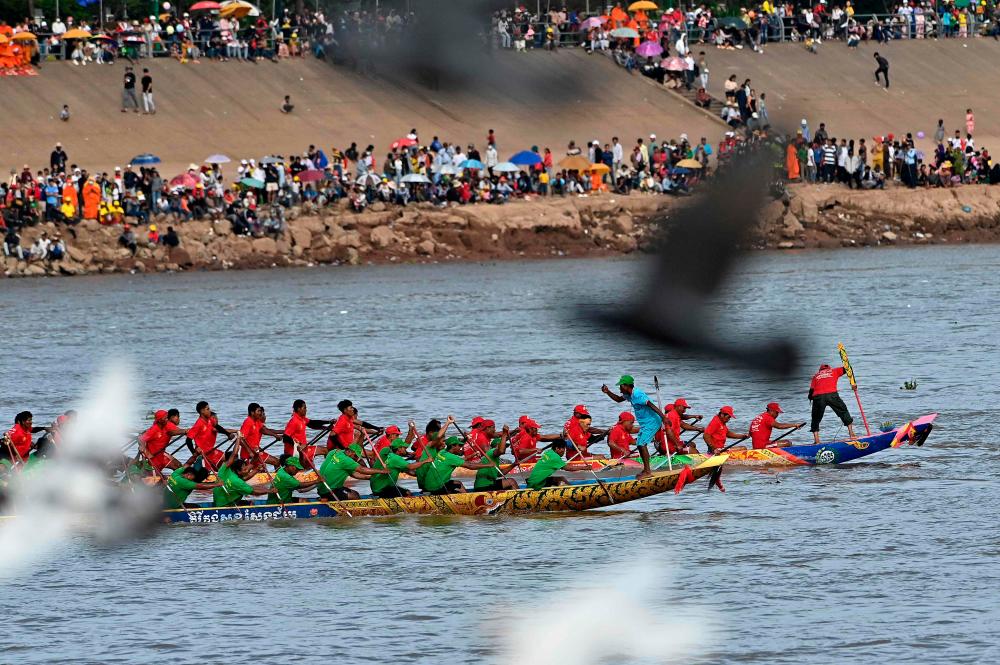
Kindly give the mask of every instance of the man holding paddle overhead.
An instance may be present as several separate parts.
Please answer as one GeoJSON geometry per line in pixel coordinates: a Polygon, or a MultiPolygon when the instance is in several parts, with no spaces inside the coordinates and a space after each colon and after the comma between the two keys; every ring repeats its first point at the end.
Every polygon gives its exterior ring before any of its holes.
{"type": "Polygon", "coordinates": [[[834,368],[827,364],[821,364],[818,370],[812,377],[808,395],[812,402],[810,431],[814,434],[815,445],[820,445],[819,426],[827,407],[831,408],[847,427],[849,436],[852,440],[856,438],[853,428],[853,419],[838,392],[837,383],[840,377],[846,373],[845,368],[841,367],[834,368]]]}
{"type": "Polygon", "coordinates": [[[749,438],[749,433],[736,433],[729,429],[728,424],[734,417],[734,411],[732,407],[727,405],[722,407],[718,413],[704,430],[703,437],[707,444],[710,453],[714,454],[726,447],[726,438],[739,439],[744,439],[749,438]]]}
{"type": "Polygon", "coordinates": [[[622,392],[621,396],[614,393],[606,385],[602,385],[602,391],[614,401],[619,403],[627,401],[632,405],[639,429],[637,440],[637,445],[643,465],[643,471],[636,475],[636,479],[642,479],[652,474],[650,467],[649,445],[653,442],[659,431],[670,422],[660,409],[653,403],[645,392],[635,387],[633,377],[629,375],[622,375],[617,384],[622,392]]]}
{"type": "Polygon", "coordinates": [[[317,451],[317,445],[307,445],[306,429],[325,430],[331,426],[331,420],[312,420],[307,418],[307,403],[301,399],[296,399],[293,403],[293,412],[283,432],[282,437],[284,444],[284,454],[300,457],[300,462],[303,458],[307,465],[312,465],[314,457],[317,451]]]}
{"type": "Polygon", "coordinates": [[[790,442],[781,442],[771,443],[772,428],[785,429],[793,429],[804,426],[805,423],[786,424],[778,422],[776,418],[783,411],[775,401],[767,404],[765,411],[754,418],[750,424],[749,431],[754,449],[761,449],[769,447],[789,447],[790,442]]]}

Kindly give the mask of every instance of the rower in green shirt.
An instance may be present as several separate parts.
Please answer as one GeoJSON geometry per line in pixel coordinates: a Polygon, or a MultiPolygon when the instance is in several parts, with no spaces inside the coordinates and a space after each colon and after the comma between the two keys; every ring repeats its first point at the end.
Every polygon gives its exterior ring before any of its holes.
{"type": "Polygon", "coordinates": [[[552,443],[550,448],[545,451],[535,464],[527,480],[528,488],[537,489],[570,484],[564,477],[552,475],[557,471],[564,468],[569,471],[579,470],[584,471],[591,468],[589,462],[568,462],[564,458],[567,447],[564,439],[559,439],[552,443]]]}
{"type": "Polygon", "coordinates": [[[504,425],[501,436],[493,441],[493,445],[481,459],[480,463],[489,465],[477,471],[474,487],[474,491],[495,491],[514,490],[518,489],[518,484],[513,478],[501,477],[500,458],[504,453],[509,440],[510,430],[509,425],[504,425]]]}
{"type": "Polygon", "coordinates": [[[284,504],[298,502],[302,499],[293,497],[295,491],[303,492],[312,489],[318,484],[319,480],[308,483],[303,483],[296,478],[296,474],[304,468],[299,458],[285,453],[279,460],[279,470],[275,473],[272,483],[273,491],[267,496],[267,502],[271,504],[284,504]]]}
{"type": "Polygon", "coordinates": [[[213,490],[214,506],[219,507],[227,507],[237,505],[249,505],[249,501],[243,500],[246,495],[265,495],[270,491],[269,487],[254,487],[247,482],[257,471],[249,461],[238,458],[239,446],[235,446],[217,472],[217,479],[222,484],[213,490]]]}
{"type": "Polygon", "coordinates": [[[388,469],[388,473],[371,476],[370,483],[372,494],[381,498],[395,498],[412,496],[412,492],[404,488],[398,486],[398,475],[403,472],[412,473],[431,462],[429,457],[415,462],[411,462],[401,455],[409,445],[405,439],[397,438],[391,442],[389,448],[375,454],[372,464],[372,469],[388,469]]]}
{"type": "Polygon", "coordinates": [[[166,481],[163,499],[165,509],[176,509],[190,507],[200,507],[196,504],[186,504],[187,499],[193,490],[209,490],[221,486],[220,482],[206,483],[205,479],[210,475],[208,470],[203,467],[194,467],[194,463],[199,457],[193,456],[183,466],[173,471],[166,481]]]}
{"type": "Polygon", "coordinates": [[[462,467],[472,470],[477,470],[493,466],[489,464],[467,462],[461,454],[464,444],[460,438],[452,436],[442,442],[438,440],[433,444],[428,443],[423,456],[432,460],[428,466],[421,468],[425,471],[422,481],[418,473],[418,483],[425,492],[434,495],[445,495],[453,493],[465,493],[466,489],[460,481],[450,479],[456,468],[462,467]]]}
{"type": "Polygon", "coordinates": [[[358,500],[361,494],[344,486],[348,477],[364,480],[378,474],[387,475],[388,471],[384,469],[375,469],[361,465],[358,460],[364,457],[364,451],[360,444],[354,443],[344,449],[334,450],[328,453],[318,471],[321,480],[318,485],[318,493],[321,498],[328,501],[335,497],[340,500],[358,500]]]}

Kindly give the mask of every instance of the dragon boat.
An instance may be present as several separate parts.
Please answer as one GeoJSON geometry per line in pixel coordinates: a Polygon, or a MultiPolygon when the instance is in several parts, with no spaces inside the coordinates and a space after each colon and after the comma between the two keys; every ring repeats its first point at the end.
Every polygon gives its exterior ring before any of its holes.
{"type": "MultiPolygon", "coordinates": [[[[676,487],[681,472],[679,468],[672,471],[660,471],[647,478],[576,484],[540,489],[523,489],[492,492],[471,492],[440,496],[424,495],[392,499],[370,497],[346,501],[312,501],[283,504],[255,503],[251,505],[218,508],[208,505],[164,510],[162,520],[166,523],[213,523],[328,518],[389,516],[403,514],[442,515],[506,515],[566,511],[580,511],[624,503],[668,492],[676,487]]],[[[723,467],[727,460],[727,455],[716,455],[690,467],[695,480],[723,467]]]]}

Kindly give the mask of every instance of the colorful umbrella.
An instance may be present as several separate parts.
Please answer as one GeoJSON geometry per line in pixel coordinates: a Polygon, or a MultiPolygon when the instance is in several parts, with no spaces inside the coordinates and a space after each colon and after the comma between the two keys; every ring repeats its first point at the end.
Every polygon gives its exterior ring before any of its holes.
{"type": "Polygon", "coordinates": [[[85,30],[81,29],[73,29],[69,30],[62,34],[62,39],[88,39],[92,37],[91,33],[85,30]]]}
{"type": "Polygon", "coordinates": [[[322,180],[326,177],[323,171],[315,169],[303,170],[298,175],[298,177],[301,182],[314,182],[322,180]]]}
{"type": "Polygon", "coordinates": [[[601,27],[606,21],[606,19],[599,17],[590,17],[585,20],[581,23],[580,30],[588,30],[594,28],[601,27]]]}
{"type": "Polygon", "coordinates": [[[370,186],[378,185],[380,181],[379,177],[373,174],[365,174],[357,179],[356,184],[363,186],[370,186]]]}
{"type": "Polygon", "coordinates": [[[157,164],[161,162],[161,159],[155,155],[148,153],[142,153],[144,154],[137,155],[130,160],[130,163],[134,165],[146,165],[157,164]]]}
{"type": "Polygon", "coordinates": [[[6,44],[10,41],[8,37],[7,38],[5,34],[0,34],[0,45],[5,44],[6,44]]]}
{"type": "Polygon", "coordinates": [[[677,162],[676,166],[683,168],[694,169],[700,169],[704,167],[699,161],[692,159],[684,159],[677,162]]]}
{"type": "Polygon", "coordinates": [[[189,11],[206,11],[217,10],[222,7],[219,3],[209,0],[202,0],[197,2],[189,7],[189,11]]]}
{"type": "Polygon", "coordinates": [[[655,10],[659,7],[653,2],[649,0],[639,0],[629,5],[628,9],[633,12],[645,10],[655,10]]]}
{"type": "Polygon", "coordinates": [[[37,36],[30,32],[20,32],[15,34],[11,37],[11,41],[32,41],[37,40],[37,36]]]}
{"type": "Polygon", "coordinates": [[[220,17],[231,18],[242,18],[249,15],[256,16],[260,14],[260,10],[256,7],[248,2],[240,0],[235,0],[222,3],[219,11],[220,17]]]}
{"type": "Polygon", "coordinates": [[[510,158],[509,162],[517,165],[530,166],[542,163],[542,157],[535,152],[526,150],[517,153],[510,158]]]}
{"type": "Polygon", "coordinates": [[[232,160],[223,154],[214,154],[205,159],[205,163],[213,164],[217,164],[228,163],[232,160]]]}
{"type": "Polygon", "coordinates": [[[639,38],[639,33],[635,29],[629,28],[616,28],[610,32],[612,37],[617,39],[634,38],[639,38]]]}
{"type": "Polygon", "coordinates": [[[589,170],[593,165],[588,159],[579,155],[573,155],[565,158],[558,163],[559,167],[566,170],[585,171],[589,170]]]}
{"type": "Polygon", "coordinates": [[[177,176],[170,180],[169,185],[172,187],[181,187],[185,189],[193,189],[198,185],[198,180],[189,173],[185,172],[177,176]]]}
{"type": "Polygon", "coordinates": [[[395,140],[391,145],[392,149],[411,147],[417,144],[416,140],[406,137],[395,140]]]}
{"type": "Polygon", "coordinates": [[[467,159],[459,164],[459,168],[464,169],[483,169],[485,166],[481,161],[472,159],[467,159]]]}
{"type": "Polygon", "coordinates": [[[599,174],[604,174],[609,173],[611,169],[606,164],[602,163],[595,163],[587,170],[592,173],[599,174]]]}
{"type": "Polygon", "coordinates": [[[239,183],[249,188],[263,189],[264,185],[264,182],[258,179],[252,178],[247,177],[242,179],[239,183]]]}
{"type": "Polygon", "coordinates": [[[674,56],[670,58],[666,59],[661,62],[661,67],[669,71],[683,71],[687,68],[687,64],[682,58],[674,56]]]}
{"type": "Polygon", "coordinates": [[[659,43],[652,41],[647,41],[642,43],[636,48],[636,52],[639,56],[646,57],[656,57],[663,53],[663,48],[659,43]]]}

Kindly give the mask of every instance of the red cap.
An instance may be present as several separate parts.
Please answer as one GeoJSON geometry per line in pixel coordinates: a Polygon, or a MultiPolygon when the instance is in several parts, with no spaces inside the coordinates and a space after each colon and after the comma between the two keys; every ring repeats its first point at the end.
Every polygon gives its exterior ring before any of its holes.
{"type": "Polygon", "coordinates": [[[540,425],[535,421],[529,418],[525,417],[520,423],[522,428],[530,428],[539,429],[540,425]]]}
{"type": "Polygon", "coordinates": [[[723,413],[728,415],[732,417],[734,417],[734,412],[732,407],[727,405],[728,406],[724,406],[720,409],[720,413],[723,413]]]}
{"type": "Polygon", "coordinates": [[[401,433],[399,426],[391,425],[385,429],[385,434],[393,434],[397,435],[401,433]]]}
{"type": "Polygon", "coordinates": [[[531,418],[527,415],[526,414],[520,416],[518,421],[520,426],[524,426],[526,422],[531,421],[531,418]]]}
{"type": "Polygon", "coordinates": [[[619,422],[630,422],[635,420],[635,416],[632,412],[624,411],[619,416],[619,422]]]}
{"type": "Polygon", "coordinates": [[[483,417],[481,416],[477,416],[472,419],[471,423],[471,427],[475,428],[476,427],[481,425],[484,421],[483,417]]]}
{"type": "Polygon", "coordinates": [[[676,407],[689,407],[689,405],[687,401],[683,398],[678,398],[674,403],[675,408],[676,407]]]}
{"type": "Polygon", "coordinates": [[[766,405],[767,410],[771,410],[776,412],[780,414],[784,411],[782,410],[777,402],[771,402],[766,405]]]}
{"type": "Polygon", "coordinates": [[[167,410],[157,410],[154,414],[154,420],[158,420],[167,418],[168,414],[167,410]]]}
{"type": "Polygon", "coordinates": [[[57,425],[61,425],[68,421],[70,417],[64,414],[59,416],[58,416],[55,421],[56,426],[57,425]]]}
{"type": "Polygon", "coordinates": [[[484,419],[482,422],[482,426],[484,429],[496,426],[495,421],[488,419],[484,419]]]}
{"type": "Polygon", "coordinates": [[[590,414],[586,407],[582,404],[578,404],[573,409],[574,413],[586,416],[590,416],[590,414]]]}

